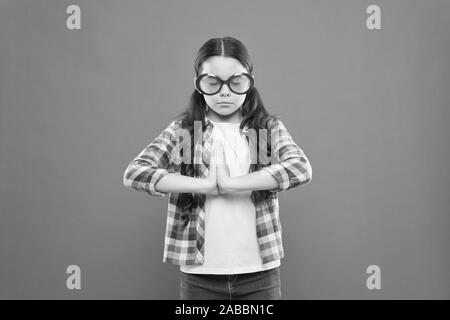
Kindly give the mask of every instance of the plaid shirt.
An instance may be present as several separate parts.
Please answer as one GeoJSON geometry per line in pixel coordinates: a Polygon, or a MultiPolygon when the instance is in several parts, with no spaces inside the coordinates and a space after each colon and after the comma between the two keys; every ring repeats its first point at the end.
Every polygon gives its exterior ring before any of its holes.
{"type": "MultiPolygon", "coordinates": [[[[272,149],[278,157],[275,163],[272,156],[270,164],[260,169],[268,172],[274,177],[278,184],[277,188],[269,190],[271,197],[264,201],[255,204],[257,237],[263,264],[285,257],[282,242],[282,231],[279,214],[278,192],[309,183],[312,176],[312,169],[309,161],[302,150],[294,141],[282,122],[278,118],[272,130],[276,128],[272,141],[272,149]]],[[[191,207],[187,220],[182,218],[182,209],[177,205],[179,193],[171,192],[168,204],[163,262],[181,265],[203,264],[204,255],[205,227],[205,194],[193,193],[195,206],[191,207]]],[[[169,173],[180,173],[180,166],[171,160],[172,150],[181,142],[175,131],[181,127],[181,120],[174,120],[134,159],[130,162],[123,175],[123,182],[126,187],[136,190],[145,192],[152,196],[163,197],[170,193],[156,191],[155,186],[160,179],[169,173]]],[[[199,162],[199,169],[194,176],[198,178],[206,178],[209,174],[209,165],[205,164],[204,157],[211,151],[213,140],[212,136],[213,124],[206,116],[201,143],[196,144],[194,152],[194,164],[199,162]]],[[[246,125],[240,133],[245,135],[249,131],[246,125]]],[[[246,136],[247,140],[252,145],[251,139],[246,136]]],[[[254,148],[250,147],[251,155],[254,148]]]]}

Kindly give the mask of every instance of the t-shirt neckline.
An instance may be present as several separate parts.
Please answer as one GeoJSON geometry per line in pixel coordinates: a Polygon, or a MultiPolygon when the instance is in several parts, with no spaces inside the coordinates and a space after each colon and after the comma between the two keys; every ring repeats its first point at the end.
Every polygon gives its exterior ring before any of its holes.
{"type": "Polygon", "coordinates": [[[223,122],[217,122],[210,120],[213,124],[218,124],[222,125],[220,124],[227,125],[240,125],[240,123],[223,122]]]}

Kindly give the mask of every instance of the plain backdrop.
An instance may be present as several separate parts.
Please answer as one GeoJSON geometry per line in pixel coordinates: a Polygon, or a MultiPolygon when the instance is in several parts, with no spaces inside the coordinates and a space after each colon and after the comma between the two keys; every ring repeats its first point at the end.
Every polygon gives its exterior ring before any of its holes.
{"type": "Polygon", "coordinates": [[[450,169],[450,74],[449,1],[383,0],[309,1],[214,0],[204,1],[113,1],[1,0],[0,11],[0,299],[179,299],[179,268],[162,262],[168,197],[160,198],[125,188],[121,178],[128,163],[155,138],[186,105],[193,90],[194,61],[198,48],[211,37],[233,36],[245,43],[253,59],[256,85],[269,112],[278,114],[313,166],[312,183],[279,194],[285,256],[281,268],[283,299],[448,299],[450,295],[449,205],[450,169]],[[66,8],[73,3],[81,7],[81,30],[66,29],[66,8]],[[66,267],[77,264],[81,270],[81,290],[66,289],[66,267]],[[373,3],[381,7],[381,30],[368,30],[366,8],[373,3]],[[366,267],[377,264],[381,270],[381,290],[368,290],[366,267]]]}

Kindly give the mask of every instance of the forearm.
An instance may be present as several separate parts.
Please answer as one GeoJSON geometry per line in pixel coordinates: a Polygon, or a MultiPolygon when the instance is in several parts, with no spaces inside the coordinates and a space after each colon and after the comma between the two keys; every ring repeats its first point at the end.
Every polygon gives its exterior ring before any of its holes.
{"type": "Polygon", "coordinates": [[[211,185],[207,179],[190,177],[175,173],[168,173],[158,181],[159,182],[155,185],[155,189],[160,192],[166,192],[189,193],[201,193],[205,194],[210,193],[214,186],[211,185]]]}
{"type": "Polygon", "coordinates": [[[263,170],[258,170],[260,171],[255,171],[248,174],[236,177],[229,177],[220,181],[219,182],[219,188],[222,193],[231,193],[244,191],[261,190],[269,190],[277,188],[278,184],[274,177],[269,173],[263,170]]]}

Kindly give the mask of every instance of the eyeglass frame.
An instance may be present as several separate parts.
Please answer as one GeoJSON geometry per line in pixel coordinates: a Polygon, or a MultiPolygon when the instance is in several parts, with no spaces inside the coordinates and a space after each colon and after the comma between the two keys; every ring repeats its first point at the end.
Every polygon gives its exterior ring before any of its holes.
{"type": "Polygon", "coordinates": [[[194,82],[195,88],[199,93],[207,95],[214,95],[220,92],[224,84],[227,84],[228,88],[234,93],[239,95],[243,95],[247,93],[253,88],[255,79],[254,75],[250,74],[246,72],[242,72],[240,73],[236,73],[231,76],[226,80],[222,80],[219,76],[212,74],[208,73],[204,73],[197,76],[194,76],[194,82]],[[199,84],[202,78],[206,77],[207,76],[211,76],[218,80],[220,82],[220,86],[217,92],[210,94],[212,93],[207,93],[200,89],[200,84],[199,84]],[[248,90],[243,93],[240,93],[236,92],[231,88],[230,83],[231,79],[243,75],[247,77],[250,81],[250,86],[248,90]]]}

